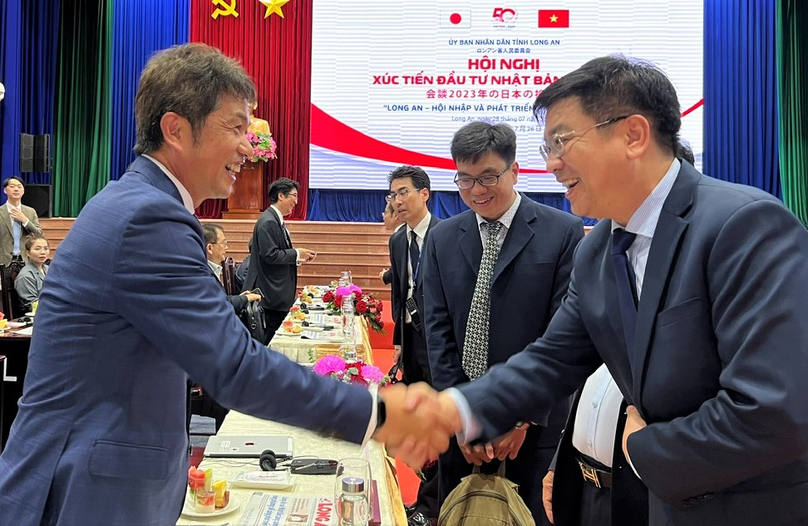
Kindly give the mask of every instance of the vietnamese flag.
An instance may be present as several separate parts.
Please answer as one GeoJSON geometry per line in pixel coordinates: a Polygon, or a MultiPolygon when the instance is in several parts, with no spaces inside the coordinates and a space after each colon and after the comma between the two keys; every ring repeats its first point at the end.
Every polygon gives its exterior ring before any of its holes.
{"type": "Polygon", "coordinates": [[[569,10],[538,10],[538,28],[569,28],[569,10]]]}

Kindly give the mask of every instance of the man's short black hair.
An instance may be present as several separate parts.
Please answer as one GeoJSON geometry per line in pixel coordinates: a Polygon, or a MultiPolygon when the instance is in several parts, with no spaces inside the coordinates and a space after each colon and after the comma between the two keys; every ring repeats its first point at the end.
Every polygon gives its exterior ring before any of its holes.
{"type": "Polygon", "coordinates": [[[504,160],[509,167],[516,159],[516,133],[507,123],[492,124],[482,121],[477,121],[465,125],[456,132],[452,140],[450,149],[452,157],[455,163],[461,162],[474,164],[483,156],[492,152],[504,160]]]}
{"type": "Polygon", "coordinates": [[[271,203],[274,204],[278,202],[279,196],[280,194],[287,195],[293,190],[300,192],[300,187],[299,183],[288,178],[283,177],[272,183],[269,190],[269,198],[271,203]]]}
{"type": "Polygon", "coordinates": [[[533,112],[539,123],[543,123],[547,112],[558,103],[573,97],[578,97],[583,112],[599,122],[625,115],[640,114],[650,122],[653,136],[659,146],[675,155],[679,146],[678,134],[681,126],[681,109],[675,89],[665,73],[652,63],[617,55],[611,55],[593,59],[548,86],[537,98],[533,106],[533,112]]]}
{"type": "Polygon", "coordinates": [[[218,224],[210,223],[203,223],[202,226],[203,233],[206,245],[209,244],[216,244],[219,236],[218,232],[225,232],[222,226],[218,224]]]}
{"type": "Polygon", "coordinates": [[[7,178],[3,181],[3,188],[7,187],[11,180],[15,180],[19,182],[24,188],[25,184],[24,181],[18,176],[14,175],[7,178]]]}
{"type": "Polygon", "coordinates": [[[388,184],[392,184],[393,180],[410,177],[416,190],[426,189],[430,191],[430,179],[426,171],[419,167],[408,165],[403,165],[390,172],[388,176],[388,184]]]}

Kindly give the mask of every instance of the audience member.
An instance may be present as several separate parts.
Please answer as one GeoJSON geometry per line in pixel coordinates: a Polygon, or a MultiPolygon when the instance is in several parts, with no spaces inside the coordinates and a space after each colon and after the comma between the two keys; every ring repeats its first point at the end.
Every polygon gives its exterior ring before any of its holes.
{"type": "Polygon", "coordinates": [[[255,99],[254,85],[240,65],[207,45],[193,43],[172,48],[152,56],[142,73],[135,102],[138,156],[120,180],[107,186],[86,204],[59,248],[42,292],[19,411],[0,459],[0,524],[106,524],[139,526],[176,524],[187,488],[188,442],[185,423],[188,375],[206,387],[221,404],[255,416],[306,428],[358,443],[372,436],[399,450],[411,464],[422,462],[447,446],[446,434],[459,427],[459,421],[444,419],[433,399],[424,409],[410,410],[404,406],[407,391],[426,391],[427,387],[394,385],[377,393],[317,375],[253,340],[210,275],[201,228],[192,211],[206,199],[228,197],[235,179],[235,170],[251,150],[245,135],[249,121],[248,102],[255,99]]]}
{"type": "MultiPolygon", "coordinates": [[[[391,267],[391,301],[395,326],[393,338],[394,350],[394,361],[401,363],[402,378],[405,385],[423,381],[431,385],[431,377],[422,317],[423,309],[423,291],[424,275],[421,255],[430,232],[439,220],[428,212],[427,205],[430,195],[430,178],[423,168],[405,165],[393,170],[388,177],[390,192],[386,198],[405,225],[389,238],[389,248],[391,267]]],[[[439,508],[438,503],[438,490],[437,463],[433,463],[422,470],[423,479],[420,485],[416,501],[410,511],[409,522],[411,526],[421,526],[437,520],[439,508]]]]}
{"type": "MultiPolygon", "coordinates": [[[[427,343],[434,387],[441,390],[478,378],[492,365],[505,361],[541,335],[566,293],[575,247],[583,236],[582,221],[569,214],[535,202],[515,191],[519,169],[516,159],[516,134],[508,125],[473,122],[459,129],[452,140],[451,153],[457,168],[455,180],[462,199],[471,209],[439,224],[428,240],[423,264],[427,343]]],[[[567,400],[556,404],[549,420],[540,425],[532,425],[525,419],[488,447],[494,454],[494,461],[453,440],[448,451],[440,457],[440,502],[479,464],[483,473],[496,473],[502,460],[510,459],[505,468],[507,478],[519,485],[519,492],[539,525],[545,520],[541,497],[541,479],[550,463],[570,406],[567,400]]]]}
{"type": "MultiPolygon", "coordinates": [[[[225,237],[223,228],[221,225],[210,223],[204,223],[202,227],[206,245],[206,253],[207,261],[213,275],[224,288],[223,271],[222,263],[227,256],[228,243],[225,237]]],[[[261,300],[261,295],[249,291],[245,291],[237,295],[227,295],[227,299],[233,307],[237,315],[240,315],[249,302],[261,300]]]]}
{"type": "Polygon", "coordinates": [[[463,439],[488,439],[502,434],[517,420],[545,419],[554,401],[567,396],[604,362],[629,406],[620,446],[628,463],[648,489],[649,525],[780,526],[808,524],[808,414],[807,353],[808,341],[803,312],[808,289],[808,236],[803,225],[775,198],[758,189],[706,177],[676,157],[681,116],[675,88],[658,68],[640,61],[612,56],[594,59],[545,88],[533,107],[544,126],[546,166],[566,188],[574,213],[603,219],[579,244],[567,297],[542,338],[480,379],[441,397],[448,414],[456,403],[468,410],[463,439]]]}
{"type": "Polygon", "coordinates": [[[295,301],[297,285],[297,267],[302,263],[313,261],[316,255],[315,251],[304,248],[294,248],[283,218],[291,213],[298,201],[299,183],[287,178],[281,178],[273,182],[269,190],[270,206],[262,214],[255,225],[250,245],[250,264],[243,286],[243,290],[259,289],[263,296],[261,303],[264,310],[266,324],[267,344],[280,326],[295,301]]]}
{"type": "Polygon", "coordinates": [[[40,235],[27,236],[24,244],[25,250],[25,264],[16,277],[14,285],[23,308],[24,312],[31,311],[33,303],[38,300],[49,267],[46,263],[49,257],[50,250],[46,239],[40,235]]]}
{"type": "Polygon", "coordinates": [[[13,260],[22,261],[22,249],[25,236],[30,235],[38,236],[42,234],[36,211],[31,207],[20,204],[25,191],[24,183],[20,177],[12,176],[4,180],[3,188],[8,200],[4,206],[0,206],[0,244],[0,264],[7,265],[13,260]]]}

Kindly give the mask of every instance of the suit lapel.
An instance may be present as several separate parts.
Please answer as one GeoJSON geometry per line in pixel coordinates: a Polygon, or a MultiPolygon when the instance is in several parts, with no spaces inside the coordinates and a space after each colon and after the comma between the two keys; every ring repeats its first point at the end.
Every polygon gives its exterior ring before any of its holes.
{"type": "Polygon", "coordinates": [[[482,254],[482,243],[479,228],[476,220],[476,216],[472,211],[466,212],[466,217],[460,226],[460,234],[458,240],[461,252],[472,271],[476,275],[479,271],[482,254]]]}
{"type": "MultiPolygon", "coordinates": [[[[426,245],[429,234],[429,232],[440,220],[433,215],[432,216],[423,240],[422,239],[421,255],[422,257],[427,245],[426,245]]],[[[423,281],[423,272],[419,269],[416,286],[418,290],[422,290],[421,288],[423,281]]],[[[423,265],[423,261],[421,261],[421,266],[423,265]]]]}
{"type": "Polygon", "coordinates": [[[12,234],[12,230],[11,217],[8,211],[8,208],[5,202],[0,207],[0,221],[7,230],[10,237],[12,234]]]}
{"type": "Polygon", "coordinates": [[[522,196],[520,204],[508,230],[493,272],[491,283],[495,283],[498,278],[505,268],[509,265],[531,240],[534,235],[534,226],[537,220],[535,210],[528,209],[529,203],[527,197],[522,196]]]}
{"type": "Polygon", "coordinates": [[[691,206],[696,185],[700,174],[684,162],[673,187],[663,206],[649,252],[638,311],[637,324],[635,336],[635,349],[629,351],[633,381],[632,391],[634,403],[640,406],[641,396],[653,328],[663,295],[669,282],[671,272],[679,252],[681,241],[689,223],[682,217],[691,206]]]}

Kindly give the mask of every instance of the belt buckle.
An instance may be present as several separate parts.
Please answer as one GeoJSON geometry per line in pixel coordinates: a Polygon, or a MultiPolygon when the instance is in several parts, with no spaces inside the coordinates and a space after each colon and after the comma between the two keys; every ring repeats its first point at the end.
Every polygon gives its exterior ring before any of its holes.
{"type": "Polygon", "coordinates": [[[601,484],[598,475],[597,471],[593,468],[583,463],[582,461],[578,460],[579,465],[584,479],[591,482],[599,489],[601,488],[601,484]]]}

